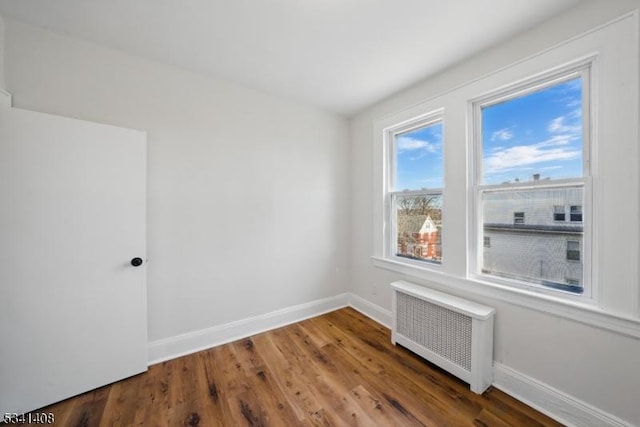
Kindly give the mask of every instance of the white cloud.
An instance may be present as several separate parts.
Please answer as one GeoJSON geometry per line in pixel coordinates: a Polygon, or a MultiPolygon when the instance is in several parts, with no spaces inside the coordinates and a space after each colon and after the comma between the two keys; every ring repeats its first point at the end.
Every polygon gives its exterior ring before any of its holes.
{"type": "MultiPolygon", "coordinates": [[[[576,134],[580,132],[581,128],[580,124],[567,123],[567,116],[561,116],[553,119],[548,125],[547,130],[552,133],[567,133],[576,134]]],[[[575,116],[575,112],[571,114],[575,116]]]]}
{"type": "Polygon", "coordinates": [[[581,120],[582,116],[582,108],[576,108],[572,110],[568,115],[569,118],[577,120],[581,120]]]}
{"type": "Polygon", "coordinates": [[[507,128],[503,128],[492,133],[491,140],[492,141],[498,140],[502,141],[506,141],[512,139],[514,136],[513,132],[507,128]]]}
{"type": "Polygon", "coordinates": [[[421,140],[404,136],[400,136],[397,141],[397,149],[399,153],[418,150],[423,150],[430,153],[434,153],[438,151],[440,147],[440,144],[434,143],[430,143],[429,141],[421,140]]]}
{"type": "Polygon", "coordinates": [[[564,146],[569,144],[577,139],[579,135],[573,134],[561,134],[559,135],[554,135],[549,139],[545,141],[535,144],[534,145],[541,148],[548,147],[564,146]]]}
{"type": "Polygon", "coordinates": [[[485,173],[492,173],[503,172],[508,170],[519,169],[523,167],[539,163],[553,161],[572,160],[580,158],[582,151],[560,146],[566,144],[565,139],[552,142],[551,140],[536,144],[521,146],[515,146],[496,152],[485,158],[485,173]]]}
{"type": "Polygon", "coordinates": [[[436,177],[432,177],[424,179],[419,180],[419,182],[424,183],[441,183],[443,179],[443,177],[441,176],[434,176],[436,177]]]}
{"type": "MultiPolygon", "coordinates": [[[[568,108],[570,108],[581,107],[582,103],[583,102],[579,99],[573,98],[567,98],[566,101],[565,107],[568,108]]],[[[581,109],[578,109],[578,111],[581,111],[581,109]]]]}

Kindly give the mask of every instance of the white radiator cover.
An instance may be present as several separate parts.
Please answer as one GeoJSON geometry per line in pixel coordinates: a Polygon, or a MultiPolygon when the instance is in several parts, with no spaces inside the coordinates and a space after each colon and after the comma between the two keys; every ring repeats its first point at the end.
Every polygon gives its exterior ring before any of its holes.
{"type": "Polygon", "coordinates": [[[493,320],[496,309],[405,281],[392,282],[393,295],[392,308],[393,312],[391,340],[393,344],[400,344],[470,384],[470,390],[481,395],[493,382],[493,320]]]}

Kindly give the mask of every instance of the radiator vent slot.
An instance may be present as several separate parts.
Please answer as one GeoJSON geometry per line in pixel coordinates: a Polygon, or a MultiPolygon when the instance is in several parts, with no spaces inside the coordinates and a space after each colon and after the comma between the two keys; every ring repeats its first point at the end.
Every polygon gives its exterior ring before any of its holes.
{"type": "Polygon", "coordinates": [[[398,310],[398,333],[431,350],[468,371],[471,371],[471,338],[472,318],[406,294],[399,293],[397,302],[398,310]]]}
{"type": "Polygon", "coordinates": [[[426,359],[457,376],[470,384],[472,392],[481,393],[492,383],[493,316],[495,309],[407,282],[401,281],[392,283],[394,292],[392,342],[403,345],[426,359]]]}

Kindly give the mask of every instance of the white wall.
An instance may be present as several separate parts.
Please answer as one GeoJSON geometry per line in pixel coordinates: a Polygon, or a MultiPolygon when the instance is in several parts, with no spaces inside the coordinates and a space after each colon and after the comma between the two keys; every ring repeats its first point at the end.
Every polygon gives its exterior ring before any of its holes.
{"type": "Polygon", "coordinates": [[[349,238],[348,173],[348,124],[343,118],[237,86],[6,20],[6,82],[17,107],[148,131],[148,308],[150,341],[173,337],[345,292],[349,238]]]}
{"type": "Polygon", "coordinates": [[[0,16],[0,89],[5,89],[4,66],[4,49],[5,41],[4,43],[5,33],[5,25],[4,20],[2,16],[0,16]]]}
{"type": "Polygon", "coordinates": [[[6,86],[5,79],[5,37],[5,23],[4,19],[0,14],[0,107],[11,107],[11,97],[9,93],[5,90],[6,86]]]}
{"type": "MultiPolygon", "coordinates": [[[[618,418],[640,425],[640,408],[637,403],[640,395],[640,343],[638,339],[510,303],[472,295],[474,299],[497,308],[495,331],[494,359],[498,364],[550,387],[559,396],[569,396],[573,403],[580,402],[612,416],[609,420],[618,418]]],[[[390,282],[403,279],[446,290],[447,286],[394,273],[374,267],[370,258],[373,251],[373,160],[374,123],[380,119],[395,114],[451,89],[559,43],[640,6],[640,0],[623,0],[615,2],[595,0],[583,2],[580,6],[499,46],[478,55],[383,101],[354,117],[351,123],[352,153],[352,243],[351,247],[352,293],[388,311],[391,307],[390,282]]],[[[460,135],[460,144],[464,144],[464,136],[460,135]]],[[[461,147],[453,152],[464,152],[461,147]]]]}

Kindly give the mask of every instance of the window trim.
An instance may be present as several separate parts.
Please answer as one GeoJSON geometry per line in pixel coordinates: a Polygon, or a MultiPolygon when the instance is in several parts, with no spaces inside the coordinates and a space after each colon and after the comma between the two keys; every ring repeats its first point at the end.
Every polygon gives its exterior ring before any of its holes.
{"type": "Polygon", "coordinates": [[[594,213],[591,209],[593,196],[591,158],[594,129],[594,100],[595,89],[592,84],[596,66],[597,56],[592,55],[541,73],[533,75],[471,99],[467,101],[469,146],[469,182],[470,196],[468,202],[470,217],[468,261],[468,277],[479,281],[558,296],[563,299],[580,301],[593,305],[598,297],[592,280],[593,274],[591,243],[593,239],[592,226],[594,213]],[[583,278],[582,285],[584,291],[581,295],[521,280],[490,275],[482,272],[483,243],[481,237],[483,228],[482,219],[482,193],[489,191],[505,191],[523,189],[565,187],[576,185],[584,188],[583,212],[588,221],[583,223],[583,244],[582,248],[583,278]],[[485,184],[482,180],[482,108],[530,94],[579,77],[582,78],[582,137],[583,177],[552,180],[539,180],[502,184],[485,184]]]}

